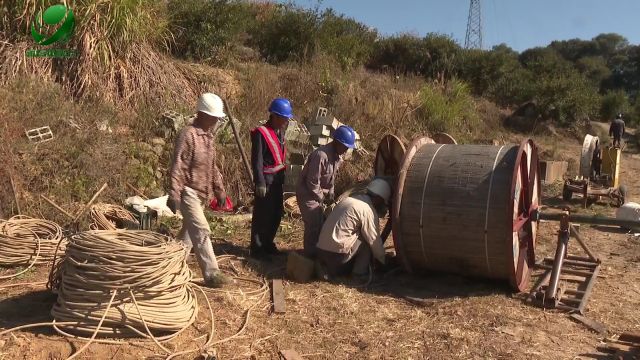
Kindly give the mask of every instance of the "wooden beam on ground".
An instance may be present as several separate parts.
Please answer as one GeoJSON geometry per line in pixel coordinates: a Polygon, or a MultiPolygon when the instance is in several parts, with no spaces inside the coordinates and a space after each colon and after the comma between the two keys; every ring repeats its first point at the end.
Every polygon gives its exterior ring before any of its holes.
{"type": "Polygon", "coordinates": [[[637,343],[640,347],[640,332],[624,332],[626,333],[622,333],[619,337],[619,341],[629,342],[633,343],[637,343]]]}
{"type": "Polygon", "coordinates": [[[588,318],[579,314],[571,314],[570,317],[571,318],[576,321],[584,325],[590,329],[591,330],[601,335],[605,334],[607,330],[604,324],[598,322],[588,318]]]}
{"type": "Polygon", "coordinates": [[[294,350],[281,350],[280,353],[280,359],[283,360],[303,360],[302,356],[298,354],[299,353],[294,350]]]}
{"type": "Polygon", "coordinates": [[[272,282],[272,291],[273,309],[274,313],[286,313],[285,302],[284,287],[281,279],[273,279],[272,282]]]}

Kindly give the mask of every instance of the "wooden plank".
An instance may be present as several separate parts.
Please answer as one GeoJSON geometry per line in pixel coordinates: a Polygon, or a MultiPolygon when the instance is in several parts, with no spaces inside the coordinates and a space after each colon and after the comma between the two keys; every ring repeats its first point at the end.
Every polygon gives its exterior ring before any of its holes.
{"type": "Polygon", "coordinates": [[[274,313],[286,313],[285,304],[284,288],[283,285],[282,280],[278,279],[273,279],[272,282],[272,291],[273,309],[274,313]]]}
{"type": "Polygon", "coordinates": [[[280,359],[283,360],[303,360],[302,356],[296,351],[294,350],[281,350],[280,353],[280,359]]]}
{"type": "Polygon", "coordinates": [[[570,317],[571,318],[576,321],[581,323],[587,327],[591,330],[601,335],[606,333],[607,330],[604,324],[598,322],[578,314],[571,314],[570,317]]]}
{"type": "Polygon", "coordinates": [[[624,332],[626,333],[622,333],[619,337],[619,340],[622,341],[636,343],[640,345],[640,332],[624,332]]]}

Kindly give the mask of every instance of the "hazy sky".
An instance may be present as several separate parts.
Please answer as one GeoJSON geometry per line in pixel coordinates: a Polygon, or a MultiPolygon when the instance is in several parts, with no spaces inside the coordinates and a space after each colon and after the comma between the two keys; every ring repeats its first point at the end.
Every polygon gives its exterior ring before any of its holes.
{"type": "MultiPolygon", "coordinates": [[[[494,45],[504,43],[519,51],[536,46],[544,46],[554,40],[562,40],[574,38],[589,39],[601,33],[614,32],[623,35],[633,44],[640,44],[640,0],[482,0],[483,48],[490,48],[494,45]]],[[[411,32],[422,36],[431,31],[450,35],[463,46],[469,7],[469,0],[322,0],[320,8],[331,7],[337,11],[376,28],[385,35],[403,32],[411,32]]],[[[305,7],[312,7],[318,4],[318,0],[295,0],[292,2],[305,7]]]]}

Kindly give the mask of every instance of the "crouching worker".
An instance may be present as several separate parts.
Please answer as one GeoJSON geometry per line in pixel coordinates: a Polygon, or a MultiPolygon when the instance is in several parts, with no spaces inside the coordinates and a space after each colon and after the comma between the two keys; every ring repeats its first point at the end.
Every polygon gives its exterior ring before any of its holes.
{"type": "Polygon", "coordinates": [[[316,247],[324,219],[322,202],[330,202],[334,200],[334,192],[335,180],[341,161],[340,156],[355,147],[355,133],[353,129],[347,126],[340,126],[334,133],[332,142],[319,147],[309,155],[299,178],[296,190],[296,196],[304,224],[304,255],[311,258],[316,256],[316,247]]]}
{"type": "Polygon", "coordinates": [[[205,93],[200,97],[197,107],[197,116],[193,123],[185,127],[177,139],[171,168],[170,189],[167,205],[174,213],[180,208],[183,218],[183,225],[177,236],[178,240],[182,240],[188,254],[194,246],[197,261],[201,270],[206,286],[219,287],[226,283],[230,282],[230,278],[223,274],[220,270],[210,240],[210,227],[204,213],[204,201],[211,199],[213,194],[220,204],[226,202],[226,195],[221,174],[216,164],[216,154],[214,144],[214,136],[210,131],[220,119],[226,117],[220,97],[211,93],[205,93]]]}
{"type": "MultiPolygon", "coordinates": [[[[367,187],[367,194],[355,195],[338,203],[325,222],[321,230],[317,246],[318,250],[317,259],[322,269],[330,276],[346,275],[350,273],[354,276],[367,276],[372,257],[384,265],[385,261],[385,252],[380,235],[379,218],[385,214],[391,193],[390,185],[384,180],[375,178],[367,187]]],[[[322,278],[325,274],[319,274],[322,278]]]]}

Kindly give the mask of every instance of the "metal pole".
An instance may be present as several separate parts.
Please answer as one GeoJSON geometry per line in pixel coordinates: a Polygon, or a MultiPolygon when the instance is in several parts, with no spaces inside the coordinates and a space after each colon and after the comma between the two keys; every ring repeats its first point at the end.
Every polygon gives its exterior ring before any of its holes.
{"type": "Polygon", "coordinates": [[[545,294],[545,302],[550,301],[554,301],[554,308],[556,304],[556,300],[557,290],[560,278],[563,263],[569,238],[569,215],[566,211],[561,219],[560,230],[558,234],[558,240],[553,267],[548,285],[545,294]]]}
{"type": "Polygon", "coordinates": [[[582,239],[581,236],[577,230],[572,224],[570,227],[570,232],[578,242],[589,257],[592,261],[599,262],[598,258],[594,255],[586,244],[582,239]]]}
{"type": "Polygon", "coordinates": [[[234,119],[235,119],[231,113],[231,111],[226,100],[223,100],[225,110],[226,110],[235,139],[240,151],[247,174],[251,182],[253,182],[253,175],[250,164],[247,157],[243,146],[240,140],[240,138],[234,123],[234,119]]]}
{"type": "MultiPolygon", "coordinates": [[[[569,221],[573,223],[579,223],[609,226],[618,226],[632,229],[635,228],[640,228],[640,221],[622,220],[609,217],[569,214],[569,221]]],[[[540,220],[560,221],[564,215],[564,213],[556,213],[538,212],[537,215],[540,220]]]]}

